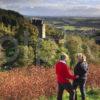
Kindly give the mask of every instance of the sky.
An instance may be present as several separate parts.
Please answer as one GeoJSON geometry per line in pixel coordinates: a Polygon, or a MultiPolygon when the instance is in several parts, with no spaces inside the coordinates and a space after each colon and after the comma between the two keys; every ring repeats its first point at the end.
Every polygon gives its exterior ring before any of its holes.
{"type": "Polygon", "coordinates": [[[24,15],[35,16],[72,16],[87,17],[100,17],[100,0],[0,0],[0,8],[12,10],[17,11],[24,15]]]}

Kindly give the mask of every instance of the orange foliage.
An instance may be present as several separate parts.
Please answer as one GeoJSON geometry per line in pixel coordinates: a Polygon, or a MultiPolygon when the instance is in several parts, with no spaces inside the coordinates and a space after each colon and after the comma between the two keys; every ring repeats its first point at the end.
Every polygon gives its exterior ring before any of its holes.
{"type": "Polygon", "coordinates": [[[90,86],[92,88],[100,88],[100,65],[96,65],[90,64],[89,67],[88,79],[87,82],[88,86],[90,86]]]}
{"type": "MultiPolygon", "coordinates": [[[[46,96],[50,96],[54,94],[56,94],[57,85],[56,82],[56,78],[54,68],[47,68],[31,66],[30,67],[18,68],[10,70],[12,71],[0,72],[0,100],[35,100],[33,99],[37,100],[39,100],[35,98],[39,98],[39,97],[44,95],[46,96]]],[[[96,86],[100,87],[100,67],[94,66],[95,65],[90,65],[89,70],[88,80],[87,84],[91,86],[92,84],[92,86],[96,86]]]]}

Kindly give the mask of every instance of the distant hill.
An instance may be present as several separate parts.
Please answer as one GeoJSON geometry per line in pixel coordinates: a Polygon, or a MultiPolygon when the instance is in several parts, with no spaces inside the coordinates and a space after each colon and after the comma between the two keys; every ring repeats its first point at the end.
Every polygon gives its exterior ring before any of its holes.
{"type": "Polygon", "coordinates": [[[6,26],[10,25],[13,26],[17,26],[17,24],[21,24],[21,21],[24,21],[24,17],[20,14],[17,12],[9,10],[0,9],[0,23],[2,23],[6,26]]]}
{"type": "Polygon", "coordinates": [[[0,9],[0,35],[5,35],[6,34],[11,35],[15,35],[16,34],[24,31],[27,30],[32,32],[33,29],[35,34],[36,32],[37,34],[36,30],[37,32],[37,28],[31,24],[30,20],[29,20],[19,13],[15,11],[8,10],[0,9]]]}
{"type": "Polygon", "coordinates": [[[26,31],[28,32],[30,37],[32,38],[32,41],[30,42],[35,43],[33,42],[37,40],[38,32],[38,31],[37,27],[32,24],[30,20],[19,13],[15,11],[10,10],[0,9],[0,38],[4,36],[4,37],[7,36],[12,36],[18,40],[20,46],[20,44],[23,44],[24,38],[24,32],[26,31]]]}
{"type": "MultiPolygon", "coordinates": [[[[33,57],[35,51],[35,49],[37,38],[38,32],[37,27],[32,24],[30,20],[19,13],[14,11],[8,10],[0,9],[0,43],[1,49],[0,54],[2,54],[2,57],[0,56],[4,61],[1,61],[1,66],[6,67],[4,66],[8,66],[9,69],[14,63],[16,67],[21,62],[18,60],[23,59],[21,57],[25,57],[26,57],[25,59],[29,56],[29,52],[28,51],[32,52],[33,54],[30,55],[33,55],[28,59],[31,59],[32,56],[32,58],[31,64],[32,62],[33,64],[33,59],[36,59],[34,58],[33,57]],[[16,53],[17,55],[14,60],[9,61],[9,59],[13,57],[16,53]],[[13,38],[16,42],[17,40],[17,47],[15,44],[15,42],[9,40],[9,36],[13,41],[13,38]],[[18,48],[19,52],[15,51],[17,50],[16,47],[18,48]],[[29,41],[25,41],[26,38],[29,41]],[[19,63],[17,63],[17,65],[15,63],[18,62],[19,61],[19,63]],[[5,41],[2,42],[2,40],[5,40],[5,41]],[[21,52],[21,50],[25,50],[23,51],[21,52]],[[22,56],[20,57],[20,56],[22,53],[22,56]],[[26,56],[23,56],[25,55],[26,53],[26,56]],[[6,36],[6,40],[5,39],[6,36]],[[25,37],[26,36],[28,37],[25,37]]],[[[24,60],[23,62],[25,62],[24,60]]]]}
{"type": "Polygon", "coordinates": [[[45,23],[51,27],[55,28],[54,27],[61,30],[65,32],[66,30],[66,34],[69,33],[67,34],[72,34],[70,33],[74,34],[87,35],[91,36],[89,35],[95,35],[95,33],[100,33],[100,18],[92,17],[93,18],[89,17],[91,18],[87,17],[54,17],[42,16],[38,17],[40,16],[27,16],[27,18],[32,19],[33,17],[37,18],[41,18],[45,23]]]}
{"type": "Polygon", "coordinates": [[[19,17],[23,17],[21,14],[15,11],[2,9],[0,7],[0,16],[6,15],[7,17],[9,15],[10,17],[12,13],[14,15],[12,16],[19,17]]]}

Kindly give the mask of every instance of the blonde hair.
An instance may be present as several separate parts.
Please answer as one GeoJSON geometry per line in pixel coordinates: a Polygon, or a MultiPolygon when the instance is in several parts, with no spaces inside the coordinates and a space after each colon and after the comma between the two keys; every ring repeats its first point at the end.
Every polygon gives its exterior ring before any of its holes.
{"type": "Polygon", "coordinates": [[[79,53],[78,52],[77,57],[81,57],[83,61],[86,61],[86,57],[83,53],[79,53]]]}
{"type": "Polygon", "coordinates": [[[67,54],[64,52],[62,52],[62,55],[64,55],[68,61],[69,58],[68,54],[67,54]]]}

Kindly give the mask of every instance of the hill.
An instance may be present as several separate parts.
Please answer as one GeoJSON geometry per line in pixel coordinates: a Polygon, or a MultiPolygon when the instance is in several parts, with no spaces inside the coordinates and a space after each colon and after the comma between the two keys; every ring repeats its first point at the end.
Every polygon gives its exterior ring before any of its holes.
{"type": "MultiPolygon", "coordinates": [[[[7,63],[5,63],[1,60],[0,65],[2,65],[1,62],[3,62],[4,63],[3,66],[10,65],[11,67],[12,63],[13,62],[15,62],[16,63],[20,57],[19,56],[24,57],[23,56],[25,55],[23,54],[26,54],[28,57],[29,55],[27,50],[27,53],[24,53],[25,52],[26,52],[26,47],[28,51],[29,50],[30,48],[30,50],[33,54],[34,56],[34,51],[38,33],[37,27],[33,25],[32,24],[30,20],[29,20],[19,13],[14,11],[8,10],[0,9],[0,45],[1,45],[0,49],[0,53],[3,54],[1,58],[0,59],[4,59],[5,59],[7,63]],[[9,62],[9,58],[10,59],[15,56],[13,55],[16,55],[16,57],[11,60],[14,60],[9,62]],[[17,52],[17,49],[22,49],[18,51],[20,52],[17,52]],[[29,39],[30,41],[29,43],[28,40],[25,39],[29,39]],[[16,40],[16,46],[15,44],[14,40],[15,42],[16,40]],[[20,51],[23,50],[25,50],[22,52],[20,51]],[[22,54],[23,52],[22,56],[21,56],[21,52],[22,54]],[[27,37],[27,38],[25,37],[26,35],[27,37]],[[11,40],[8,39],[10,38],[11,40]],[[2,42],[3,39],[3,44],[2,42]],[[1,50],[4,49],[3,51],[1,50]]],[[[33,57],[32,60],[31,62],[33,62],[33,57]]],[[[23,63],[19,61],[21,64],[23,63]]],[[[18,62],[17,65],[18,67],[18,62]]],[[[31,59],[30,57],[29,59],[31,59]]],[[[23,62],[25,62],[24,60],[23,62]]]]}
{"type": "Polygon", "coordinates": [[[34,30],[34,33],[36,33],[35,29],[36,31],[36,27],[32,25],[30,21],[24,17],[24,16],[17,12],[9,10],[0,9],[0,35],[6,34],[10,35],[14,35],[18,33],[19,33],[19,32],[22,28],[22,31],[26,31],[24,30],[26,29],[31,31],[33,27],[34,30]]]}

